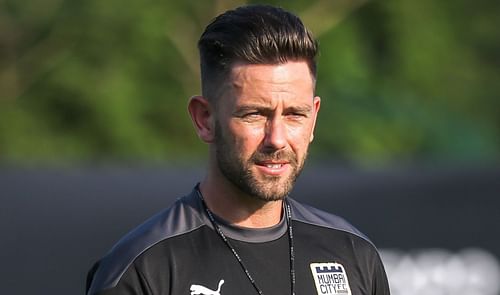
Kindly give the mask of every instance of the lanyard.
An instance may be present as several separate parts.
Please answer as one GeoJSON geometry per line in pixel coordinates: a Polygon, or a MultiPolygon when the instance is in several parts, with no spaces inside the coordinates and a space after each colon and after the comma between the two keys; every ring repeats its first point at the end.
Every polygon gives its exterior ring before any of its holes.
{"type": "MultiPolygon", "coordinates": [[[[231,251],[249,280],[259,295],[263,295],[264,294],[257,284],[234,247],[232,245],[214,218],[213,214],[206,204],[200,191],[197,190],[206,212],[213,226],[217,233],[231,251]]],[[[289,243],[290,265],[291,294],[295,295],[295,283],[296,279],[295,270],[295,259],[294,246],[293,231],[291,219],[291,209],[289,204],[284,200],[284,204],[285,213],[288,229],[289,243]]]]}

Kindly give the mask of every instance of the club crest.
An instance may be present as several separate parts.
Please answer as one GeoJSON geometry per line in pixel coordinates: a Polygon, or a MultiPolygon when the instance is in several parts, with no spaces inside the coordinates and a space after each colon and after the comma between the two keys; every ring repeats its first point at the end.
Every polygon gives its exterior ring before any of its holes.
{"type": "Polygon", "coordinates": [[[314,279],[317,292],[318,295],[352,295],[350,288],[347,276],[345,269],[342,264],[330,262],[328,263],[311,263],[310,266],[312,274],[314,279]]]}

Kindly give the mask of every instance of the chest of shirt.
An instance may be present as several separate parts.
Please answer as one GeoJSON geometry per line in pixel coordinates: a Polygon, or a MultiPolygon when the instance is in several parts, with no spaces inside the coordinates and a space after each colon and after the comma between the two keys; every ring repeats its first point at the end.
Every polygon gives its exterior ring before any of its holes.
{"type": "MultiPolygon", "coordinates": [[[[229,239],[245,267],[242,267],[231,250],[212,229],[206,228],[193,233],[175,238],[156,246],[136,261],[136,267],[149,282],[154,294],[211,294],[228,295],[232,294],[253,295],[258,293],[244,270],[246,268],[258,287],[265,294],[291,294],[290,251],[289,237],[285,234],[277,240],[260,243],[252,243],[229,239]]],[[[366,294],[367,283],[357,271],[359,267],[342,241],[336,245],[335,241],[330,241],[328,237],[311,239],[310,232],[303,234],[296,229],[294,242],[296,282],[295,287],[297,295],[324,294],[366,294]]]]}

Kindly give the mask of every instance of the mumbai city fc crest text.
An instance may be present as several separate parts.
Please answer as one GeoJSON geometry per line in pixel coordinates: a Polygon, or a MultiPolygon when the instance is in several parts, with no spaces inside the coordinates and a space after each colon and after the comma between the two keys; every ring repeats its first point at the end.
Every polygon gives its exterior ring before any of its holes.
{"type": "Polygon", "coordinates": [[[310,266],[313,277],[315,282],[317,293],[319,295],[338,295],[351,295],[351,292],[347,276],[345,269],[342,265],[338,263],[331,263],[311,263],[310,266]]]}

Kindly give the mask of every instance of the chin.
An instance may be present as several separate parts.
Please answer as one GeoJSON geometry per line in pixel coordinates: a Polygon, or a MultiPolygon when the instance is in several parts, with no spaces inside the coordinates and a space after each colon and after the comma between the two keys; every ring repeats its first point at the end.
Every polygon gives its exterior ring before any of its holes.
{"type": "Polygon", "coordinates": [[[287,183],[278,183],[274,184],[269,184],[253,187],[252,192],[252,196],[263,201],[279,201],[285,199],[288,195],[291,189],[291,185],[287,183]]]}

